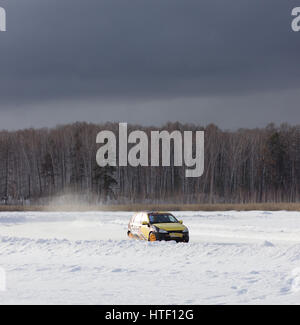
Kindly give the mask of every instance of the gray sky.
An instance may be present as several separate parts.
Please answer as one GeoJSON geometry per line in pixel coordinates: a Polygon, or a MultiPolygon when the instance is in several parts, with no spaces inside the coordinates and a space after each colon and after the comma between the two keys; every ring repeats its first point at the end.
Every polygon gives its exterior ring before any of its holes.
{"type": "Polygon", "coordinates": [[[300,5],[300,1],[294,0],[45,0],[0,0],[0,5],[7,11],[7,32],[0,34],[0,129],[7,128],[42,127],[80,120],[96,122],[119,121],[159,125],[167,121],[192,122],[202,124],[215,123],[224,128],[254,127],[263,126],[270,122],[300,124],[300,34],[291,30],[291,9],[300,5]]]}

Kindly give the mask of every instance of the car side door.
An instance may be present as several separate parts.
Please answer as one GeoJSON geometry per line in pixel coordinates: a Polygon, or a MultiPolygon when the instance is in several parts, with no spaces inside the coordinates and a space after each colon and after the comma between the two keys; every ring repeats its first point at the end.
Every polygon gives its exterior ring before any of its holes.
{"type": "Polygon", "coordinates": [[[150,228],[149,227],[149,219],[147,213],[143,213],[142,215],[141,222],[141,233],[145,240],[148,240],[150,228]],[[146,221],[147,225],[143,225],[143,223],[145,223],[146,221]]]}
{"type": "Polygon", "coordinates": [[[135,229],[134,225],[135,219],[137,215],[137,213],[135,213],[130,220],[128,227],[128,230],[133,234],[135,234],[135,229]]]}
{"type": "Polygon", "coordinates": [[[135,217],[132,225],[132,229],[134,234],[135,235],[139,236],[140,234],[140,224],[141,214],[139,213],[137,213],[135,217]]]}

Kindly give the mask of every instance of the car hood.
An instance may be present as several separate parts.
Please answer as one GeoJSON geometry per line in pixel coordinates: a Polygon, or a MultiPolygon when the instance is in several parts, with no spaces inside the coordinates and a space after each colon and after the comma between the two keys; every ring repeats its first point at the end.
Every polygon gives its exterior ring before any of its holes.
{"type": "Polygon", "coordinates": [[[156,226],[158,228],[168,231],[182,231],[186,228],[183,224],[177,223],[157,223],[152,225],[156,226]]]}

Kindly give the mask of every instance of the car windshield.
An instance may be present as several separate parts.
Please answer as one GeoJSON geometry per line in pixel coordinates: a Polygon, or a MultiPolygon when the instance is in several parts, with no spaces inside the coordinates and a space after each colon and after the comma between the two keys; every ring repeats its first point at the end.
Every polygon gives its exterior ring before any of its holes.
{"type": "Polygon", "coordinates": [[[178,223],[178,221],[173,215],[169,214],[163,214],[151,213],[153,214],[149,214],[149,220],[151,224],[160,223],[178,223]]]}

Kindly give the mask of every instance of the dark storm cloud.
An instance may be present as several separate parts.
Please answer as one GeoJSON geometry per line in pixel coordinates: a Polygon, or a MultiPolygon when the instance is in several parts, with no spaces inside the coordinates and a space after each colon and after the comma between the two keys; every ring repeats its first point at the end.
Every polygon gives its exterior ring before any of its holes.
{"type": "MultiPolygon", "coordinates": [[[[22,126],[25,115],[29,116],[34,126],[45,125],[74,119],[95,120],[98,113],[99,119],[120,120],[125,118],[142,123],[158,123],[177,117],[185,121],[194,121],[197,116],[207,122],[217,122],[227,127],[246,125],[249,119],[243,120],[243,114],[251,110],[254,115],[250,124],[259,125],[262,118],[266,123],[272,121],[272,113],[287,109],[290,113],[282,121],[300,122],[300,118],[294,108],[299,101],[300,75],[299,63],[300,33],[291,32],[291,9],[300,4],[296,1],[269,0],[86,0],[0,0],[0,5],[7,10],[7,33],[0,33],[0,113],[3,121],[8,121],[0,127],[22,126]],[[231,122],[223,123],[230,113],[241,117],[231,122]],[[280,92],[289,93],[288,106],[281,99],[287,97],[280,92]],[[148,110],[153,110],[154,114],[148,114],[148,110]],[[186,113],[182,115],[183,106],[186,113]]],[[[282,122],[278,116],[275,122],[282,122]]]]}

